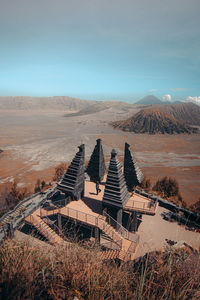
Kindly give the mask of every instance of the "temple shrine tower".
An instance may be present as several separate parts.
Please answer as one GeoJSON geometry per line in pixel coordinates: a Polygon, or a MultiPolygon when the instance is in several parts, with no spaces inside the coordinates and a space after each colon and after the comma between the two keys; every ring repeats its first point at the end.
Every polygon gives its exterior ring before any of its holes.
{"type": "Polygon", "coordinates": [[[126,182],[128,190],[131,191],[138,185],[141,183],[144,178],[144,176],[138,165],[136,160],[134,156],[131,152],[129,148],[131,146],[127,143],[125,143],[124,158],[124,175],[126,182]]]}
{"type": "Polygon", "coordinates": [[[122,170],[122,166],[120,162],[117,157],[117,152],[113,149],[111,153],[111,155],[108,173],[105,188],[102,202],[103,210],[107,211],[109,215],[110,215],[115,219],[116,219],[118,223],[122,224],[122,219],[123,209],[128,201],[130,197],[126,184],[122,170]]]}
{"type": "Polygon", "coordinates": [[[101,139],[97,139],[96,142],[97,142],[94,149],[92,154],[86,171],[90,178],[90,181],[96,182],[100,182],[103,180],[105,173],[106,168],[105,165],[103,150],[101,143],[101,139]]]}
{"type": "Polygon", "coordinates": [[[73,198],[71,199],[77,200],[81,199],[84,195],[84,189],[85,177],[84,173],[85,169],[84,163],[85,165],[85,145],[83,144],[78,147],[80,149],[79,150],[76,154],[67,170],[61,182],[61,183],[58,184],[57,189],[61,191],[63,194],[64,192],[67,198],[69,196],[73,198]]]}

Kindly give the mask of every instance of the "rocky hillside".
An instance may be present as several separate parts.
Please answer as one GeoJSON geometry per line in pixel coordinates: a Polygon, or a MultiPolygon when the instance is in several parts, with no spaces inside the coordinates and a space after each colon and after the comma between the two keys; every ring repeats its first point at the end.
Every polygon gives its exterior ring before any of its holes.
{"type": "Polygon", "coordinates": [[[193,128],[186,124],[179,121],[173,116],[166,112],[161,109],[151,108],[147,108],[149,109],[144,109],[140,111],[129,119],[123,121],[113,122],[112,125],[114,128],[118,128],[124,131],[139,133],[145,133],[154,134],[159,133],[166,134],[164,133],[171,134],[176,134],[185,133],[189,134],[198,132],[196,128],[193,128]]]}
{"type": "Polygon", "coordinates": [[[78,111],[96,103],[96,101],[83,100],[75,98],[65,96],[47,97],[28,97],[20,96],[6,97],[0,96],[0,110],[17,110],[30,111],[28,110],[43,111],[54,110],[54,111],[58,110],[65,111],[78,111]]]}
{"type": "Polygon", "coordinates": [[[164,112],[165,112],[169,114],[179,121],[185,123],[192,125],[199,125],[200,127],[200,106],[197,105],[193,103],[180,103],[176,104],[172,104],[159,108],[164,112]]]}
{"type": "Polygon", "coordinates": [[[86,107],[75,113],[66,114],[65,117],[79,116],[91,114],[97,113],[108,109],[115,108],[122,110],[120,111],[128,112],[135,107],[133,106],[135,105],[124,102],[112,101],[99,101],[95,103],[87,107],[86,107]]]}

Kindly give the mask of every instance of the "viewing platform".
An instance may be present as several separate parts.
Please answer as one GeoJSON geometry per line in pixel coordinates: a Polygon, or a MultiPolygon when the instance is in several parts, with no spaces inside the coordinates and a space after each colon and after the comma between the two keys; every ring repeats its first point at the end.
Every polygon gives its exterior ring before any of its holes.
{"type": "MultiPolygon", "coordinates": [[[[130,198],[126,204],[124,210],[124,211],[128,211],[132,212],[134,211],[143,214],[151,215],[155,215],[156,212],[158,207],[158,203],[153,201],[152,199],[148,198],[137,193],[133,193],[132,196],[130,192],[130,198]]],[[[92,199],[98,201],[102,202],[105,187],[104,183],[106,179],[105,175],[103,184],[100,184],[99,187],[101,191],[100,191],[97,196],[96,191],[96,184],[87,180],[85,180],[85,194],[84,198],[92,199]]]]}
{"type": "Polygon", "coordinates": [[[133,193],[128,201],[125,206],[124,210],[127,211],[134,211],[143,214],[151,215],[155,215],[158,207],[158,202],[156,202],[151,199],[136,193],[133,193]]]}

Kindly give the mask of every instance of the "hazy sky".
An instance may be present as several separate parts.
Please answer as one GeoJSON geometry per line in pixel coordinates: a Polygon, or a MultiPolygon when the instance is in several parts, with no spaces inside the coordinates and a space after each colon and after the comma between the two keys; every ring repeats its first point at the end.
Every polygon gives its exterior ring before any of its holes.
{"type": "Polygon", "coordinates": [[[168,94],[173,98],[190,96],[195,97],[200,96],[200,0],[0,0],[0,95],[19,95],[42,96],[65,95],[96,97],[112,98],[116,96],[124,98],[138,97],[150,94],[161,96],[168,94]]]}

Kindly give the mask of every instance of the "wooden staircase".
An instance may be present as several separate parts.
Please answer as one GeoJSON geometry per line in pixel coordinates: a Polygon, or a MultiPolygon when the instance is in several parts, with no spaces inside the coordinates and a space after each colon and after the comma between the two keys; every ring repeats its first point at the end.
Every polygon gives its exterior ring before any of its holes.
{"type": "Polygon", "coordinates": [[[100,259],[105,260],[114,259],[119,258],[119,251],[117,250],[108,250],[100,252],[100,259]]]}
{"type": "Polygon", "coordinates": [[[0,224],[0,226],[4,225],[4,224],[12,222],[16,217],[22,214],[23,214],[23,213],[26,209],[27,208],[23,205],[21,205],[16,209],[15,209],[13,213],[11,214],[13,215],[7,215],[0,224]]]}
{"type": "Polygon", "coordinates": [[[59,244],[65,243],[63,242],[65,241],[43,221],[40,217],[35,214],[31,215],[26,218],[25,217],[25,222],[28,223],[33,226],[46,238],[47,238],[50,243],[54,245],[59,244]]]}
{"type": "MultiPolygon", "coordinates": [[[[113,258],[114,258],[118,257],[120,260],[127,261],[133,259],[136,252],[136,246],[135,241],[131,241],[127,239],[122,236],[110,225],[105,221],[102,223],[105,223],[103,227],[100,224],[99,228],[111,238],[120,248],[120,250],[108,250],[108,254],[110,251],[115,251],[113,252],[112,252],[114,256],[113,258]]],[[[109,258],[109,254],[108,255],[109,258]]]]}
{"type": "MultiPolygon", "coordinates": [[[[110,216],[108,214],[104,215],[100,215],[88,210],[88,207],[85,207],[83,203],[82,204],[79,199],[80,205],[77,200],[74,207],[81,209],[81,211],[77,209],[72,208],[68,206],[48,211],[40,208],[40,213],[41,217],[47,216],[55,214],[59,214],[65,217],[68,217],[83,223],[93,226],[97,227],[106,235],[117,245],[120,250],[113,250],[112,256],[110,252],[110,257],[118,255],[118,258],[124,261],[126,261],[134,258],[136,252],[138,241],[135,237],[134,241],[130,238],[137,235],[133,235],[126,230],[123,226],[119,224],[110,216]],[[115,228],[111,225],[111,220],[114,225],[115,222],[115,228]]],[[[111,249],[107,251],[112,251],[111,249]]],[[[105,258],[105,251],[104,256],[105,258]]],[[[109,258],[109,253],[108,256],[109,258]]]]}
{"type": "Polygon", "coordinates": [[[98,222],[98,228],[101,230],[112,239],[115,243],[121,247],[122,247],[123,237],[109,224],[103,219],[99,219],[98,222]]]}
{"type": "Polygon", "coordinates": [[[55,244],[59,244],[65,241],[49,227],[41,218],[56,214],[59,214],[64,217],[68,217],[91,226],[97,227],[117,245],[118,250],[109,250],[102,252],[102,258],[107,259],[118,258],[124,261],[134,259],[138,243],[138,237],[128,232],[123,226],[119,224],[110,216],[108,214],[104,215],[100,215],[89,210],[89,209],[85,204],[76,202],[73,206],[82,210],[75,209],[68,206],[51,210],[46,210],[41,208],[37,210],[34,214],[26,218],[25,221],[36,227],[39,231],[41,233],[48,239],[50,243],[55,244]]]}

